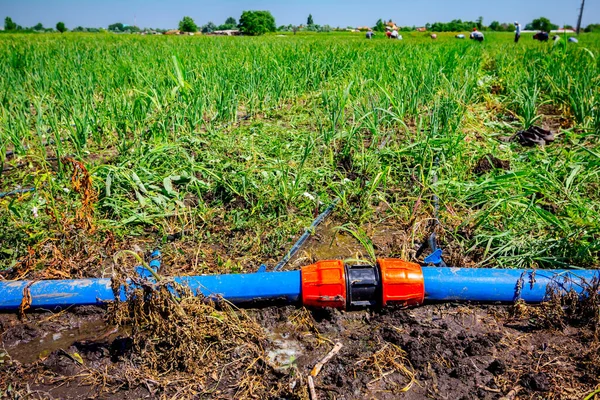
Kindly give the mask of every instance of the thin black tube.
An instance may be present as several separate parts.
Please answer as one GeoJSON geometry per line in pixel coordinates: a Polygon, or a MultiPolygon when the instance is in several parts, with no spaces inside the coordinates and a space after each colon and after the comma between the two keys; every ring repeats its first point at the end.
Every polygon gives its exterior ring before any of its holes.
{"type": "Polygon", "coordinates": [[[289,261],[299,250],[307,239],[313,233],[315,229],[333,210],[341,198],[338,197],[326,208],[324,212],[319,215],[312,223],[308,229],[306,229],[304,233],[292,247],[279,263],[275,267],[272,271],[278,271],[282,269],[289,261]]]}

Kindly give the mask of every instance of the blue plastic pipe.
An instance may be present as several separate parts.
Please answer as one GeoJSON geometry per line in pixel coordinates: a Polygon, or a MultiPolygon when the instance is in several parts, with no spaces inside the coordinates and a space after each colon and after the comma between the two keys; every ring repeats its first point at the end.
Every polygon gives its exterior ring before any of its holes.
{"type": "MultiPolygon", "coordinates": [[[[180,277],[174,278],[175,282],[186,285],[195,293],[199,292],[208,297],[222,297],[233,303],[238,304],[269,301],[280,301],[292,304],[299,303],[301,290],[300,270],[274,273],[234,274],[180,277]]],[[[97,279],[59,280],[29,281],[10,281],[0,282],[0,310],[15,310],[20,307],[26,286],[31,296],[31,307],[52,309],[69,307],[75,305],[98,305],[115,300],[111,285],[111,278],[99,278],[97,279]]],[[[126,295],[123,287],[120,294],[121,300],[126,300],[126,295]]]]}
{"type": "MultiPolygon", "coordinates": [[[[187,286],[195,293],[201,292],[205,297],[222,297],[236,304],[279,300],[291,304],[300,302],[301,282],[300,271],[287,271],[289,272],[215,275],[179,277],[173,278],[176,282],[187,286]]],[[[20,307],[26,288],[31,296],[31,307],[52,309],[69,307],[75,305],[101,305],[115,299],[111,286],[111,278],[98,278],[96,279],[59,280],[27,281],[10,281],[0,282],[0,310],[14,310],[20,307]]],[[[148,266],[156,272],[160,269],[160,251],[154,251],[148,266]]],[[[144,267],[137,267],[136,272],[141,276],[150,278],[153,274],[144,267]]],[[[126,294],[124,286],[120,291],[120,300],[126,300],[126,294]]]]}
{"type": "MultiPolygon", "coordinates": [[[[515,270],[472,268],[474,269],[425,267],[423,269],[426,301],[467,301],[490,302],[511,302],[519,298],[529,302],[539,302],[546,299],[548,285],[560,291],[574,290],[578,293],[584,293],[594,279],[600,279],[600,270],[515,270]]],[[[273,301],[280,301],[290,304],[299,304],[301,300],[301,271],[296,271],[178,277],[174,278],[176,282],[186,285],[194,292],[199,292],[208,297],[221,297],[235,304],[259,303],[273,301]]],[[[20,307],[26,287],[31,295],[31,307],[52,309],[63,308],[75,305],[98,305],[114,300],[110,279],[106,278],[93,279],[30,281],[8,281],[0,282],[0,310],[15,310],[20,307]]],[[[159,266],[159,260],[153,260],[149,265],[154,268],[159,266]]],[[[122,287],[120,295],[121,300],[125,300],[125,292],[122,287]]]]}
{"type": "Polygon", "coordinates": [[[425,300],[438,301],[468,301],[491,302],[511,302],[520,298],[528,302],[540,302],[547,299],[547,290],[548,286],[560,293],[565,293],[571,290],[581,294],[591,285],[594,279],[600,279],[600,270],[533,270],[511,269],[463,268],[448,267],[444,268],[430,267],[422,267],[425,290],[425,300]]]}

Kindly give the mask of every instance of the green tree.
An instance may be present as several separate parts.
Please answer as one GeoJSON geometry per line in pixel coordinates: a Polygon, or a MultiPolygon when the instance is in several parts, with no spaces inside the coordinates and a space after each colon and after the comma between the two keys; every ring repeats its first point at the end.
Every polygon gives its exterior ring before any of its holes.
{"type": "Polygon", "coordinates": [[[379,19],[376,23],[376,24],[373,28],[374,31],[379,32],[383,32],[387,29],[385,29],[385,23],[381,20],[383,19],[379,19]]]}
{"type": "Polygon", "coordinates": [[[119,23],[115,23],[108,26],[108,30],[114,32],[121,32],[124,30],[124,26],[122,23],[118,22],[119,23]]]}
{"type": "Polygon", "coordinates": [[[4,25],[4,29],[7,31],[17,30],[17,25],[11,18],[7,16],[5,19],[4,25]]]}
{"type": "Polygon", "coordinates": [[[275,32],[276,30],[275,20],[269,11],[244,11],[241,16],[239,21],[239,25],[241,32],[250,35],[261,35],[268,32],[275,32]]]}
{"type": "Polygon", "coordinates": [[[313,14],[309,14],[308,18],[307,19],[307,26],[311,26],[315,24],[314,23],[312,15],[313,14]]]}
{"type": "Polygon", "coordinates": [[[179,23],[179,30],[183,31],[184,32],[195,32],[199,31],[197,26],[192,18],[188,16],[184,16],[184,17],[179,23]]]}
{"type": "Polygon", "coordinates": [[[551,23],[550,20],[544,17],[539,17],[541,18],[535,19],[530,23],[526,25],[525,29],[528,30],[538,30],[548,32],[554,29],[556,29],[559,27],[556,25],[551,23]]]}
{"type": "Polygon", "coordinates": [[[60,32],[61,34],[68,30],[67,29],[64,23],[65,22],[58,22],[56,25],[56,30],[60,32]]]}
{"type": "Polygon", "coordinates": [[[209,21],[208,23],[202,26],[201,31],[203,33],[209,33],[214,31],[218,29],[217,28],[216,25],[212,22],[209,21]]]}
{"type": "Polygon", "coordinates": [[[500,31],[503,29],[498,21],[492,21],[489,26],[489,29],[493,31],[500,31]]]}
{"type": "Polygon", "coordinates": [[[477,19],[476,23],[477,21],[477,29],[481,31],[482,29],[483,31],[483,17],[481,16],[477,19]]]}
{"type": "Polygon", "coordinates": [[[140,28],[136,26],[126,25],[123,26],[123,31],[128,32],[139,32],[140,30],[140,28]]]}
{"type": "Polygon", "coordinates": [[[434,22],[433,24],[427,23],[425,28],[429,31],[436,32],[453,32],[470,31],[473,27],[477,27],[480,22],[483,28],[483,21],[478,22],[472,21],[464,21],[457,19],[446,23],[440,22],[434,22]]]}
{"type": "Polygon", "coordinates": [[[514,29],[514,25],[513,24],[503,23],[499,23],[498,21],[494,21],[489,25],[489,29],[493,31],[500,31],[498,32],[507,31],[511,31],[511,33],[514,29]]]}
{"type": "Polygon", "coordinates": [[[600,32],[600,24],[591,24],[587,26],[584,31],[587,32],[600,32]]]}
{"type": "Polygon", "coordinates": [[[43,24],[41,22],[37,24],[32,28],[35,30],[40,31],[44,30],[43,24]]]}
{"type": "Polygon", "coordinates": [[[224,24],[219,26],[218,29],[219,30],[232,30],[237,28],[237,22],[234,17],[231,17],[227,18],[224,24]]]}

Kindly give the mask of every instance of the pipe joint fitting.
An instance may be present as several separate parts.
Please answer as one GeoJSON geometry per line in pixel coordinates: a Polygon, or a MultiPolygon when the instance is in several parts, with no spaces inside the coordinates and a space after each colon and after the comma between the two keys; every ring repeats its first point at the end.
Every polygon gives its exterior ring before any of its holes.
{"type": "Polygon", "coordinates": [[[392,304],[398,304],[404,306],[416,306],[422,304],[425,296],[424,281],[422,269],[419,264],[409,262],[398,259],[393,259],[378,259],[378,265],[381,273],[382,291],[382,306],[386,306],[392,304]]]}
{"type": "Polygon", "coordinates": [[[344,265],[341,260],[323,260],[311,265],[303,267],[301,275],[302,287],[302,305],[309,307],[317,307],[346,308],[346,290],[347,286],[346,281],[346,273],[344,265]]]}
{"type": "Polygon", "coordinates": [[[340,260],[325,260],[302,268],[302,302],[305,307],[329,307],[343,309],[352,309],[370,307],[383,307],[387,305],[396,304],[404,306],[415,306],[423,303],[424,297],[424,283],[421,265],[396,259],[378,259],[376,265],[346,265],[340,260]]]}
{"type": "Polygon", "coordinates": [[[346,309],[354,309],[368,307],[375,307],[380,304],[381,288],[381,281],[378,266],[368,265],[360,265],[350,266],[346,265],[347,300],[346,309]]]}

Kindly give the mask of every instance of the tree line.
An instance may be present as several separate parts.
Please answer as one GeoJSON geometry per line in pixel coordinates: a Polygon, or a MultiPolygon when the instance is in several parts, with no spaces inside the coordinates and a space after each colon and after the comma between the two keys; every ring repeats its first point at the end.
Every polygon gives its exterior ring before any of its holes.
{"type": "MultiPolygon", "coordinates": [[[[243,33],[249,35],[260,35],[269,32],[275,32],[277,29],[275,23],[275,19],[269,11],[244,11],[240,17],[239,24],[234,17],[227,18],[224,23],[218,26],[211,21],[199,28],[191,17],[185,16],[179,23],[179,30],[186,32],[194,32],[201,31],[204,33],[209,33],[218,30],[227,30],[238,29],[243,33]]],[[[25,28],[13,21],[11,17],[6,17],[4,23],[4,31],[9,32],[54,32],[53,28],[45,28],[40,22],[33,27],[25,28]]],[[[125,24],[118,22],[108,26],[108,31],[118,33],[133,33],[142,31],[139,27],[125,24]]],[[[71,30],[77,32],[97,32],[105,30],[100,28],[85,28],[80,26],[71,30]]],[[[63,22],[56,23],[56,30],[62,33],[68,30],[63,22]]],[[[156,29],[157,32],[163,32],[166,30],[156,29]]]]}
{"type": "MultiPolygon", "coordinates": [[[[55,29],[44,27],[42,23],[39,23],[31,27],[23,27],[12,20],[12,18],[7,16],[4,22],[4,31],[14,31],[47,32],[53,32],[55,29]]],[[[62,22],[58,22],[55,27],[58,32],[62,33],[67,30],[65,24],[62,22]]]]}
{"type": "MultiPolygon", "coordinates": [[[[333,28],[328,25],[321,25],[315,24],[312,14],[309,14],[305,25],[282,25],[276,28],[274,16],[268,11],[244,11],[240,17],[239,22],[233,17],[227,18],[224,23],[218,26],[212,22],[199,26],[194,22],[193,18],[186,16],[179,22],[179,30],[186,32],[196,32],[209,33],[220,30],[229,30],[238,29],[245,35],[259,35],[270,32],[281,31],[291,31],[295,32],[299,30],[319,32],[328,32],[332,30],[340,30],[340,28],[333,28]]],[[[514,23],[501,23],[493,20],[487,27],[483,23],[483,17],[479,17],[476,21],[463,21],[458,19],[447,22],[441,22],[427,23],[424,28],[428,31],[437,32],[451,32],[470,31],[473,27],[485,31],[514,31],[514,23]]],[[[14,22],[10,17],[6,17],[4,23],[4,31],[45,32],[54,32],[54,28],[48,28],[39,23],[31,27],[23,27],[14,22]]],[[[557,29],[558,25],[552,23],[548,18],[540,17],[525,25],[525,30],[548,31],[557,29]]],[[[108,26],[108,31],[119,33],[133,33],[143,31],[138,27],[117,22],[108,26]]],[[[391,18],[387,23],[380,18],[372,28],[375,31],[384,32],[389,25],[393,25],[391,18]]],[[[75,32],[97,32],[105,30],[101,28],[86,28],[79,26],[71,30],[75,32]]],[[[600,31],[600,24],[590,24],[583,30],[587,32],[600,31]]],[[[55,27],[56,31],[63,33],[68,30],[63,22],[58,22],[55,27]]],[[[415,26],[410,27],[406,26],[397,29],[404,31],[417,30],[415,26]]],[[[145,29],[144,31],[164,32],[164,29],[145,29]]],[[[568,24],[565,29],[573,29],[568,24]]]]}
{"type": "Polygon", "coordinates": [[[240,17],[238,24],[234,17],[228,17],[223,25],[217,26],[212,22],[208,22],[205,26],[198,27],[191,17],[185,16],[179,23],[179,30],[186,32],[195,32],[200,31],[203,33],[208,33],[220,30],[224,30],[239,29],[242,33],[250,35],[259,35],[270,32],[276,32],[275,19],[269,11],[244,11],[240,17]]]}
{"type": "MultiPolygon", "coordinates": [[[[479,17],[476,21],[463,21],[459,19],[448,22],[447,23],[437,22],[431,24],[427,23],[425,27],[428,31],[439,32],[452,32],[469,31],[475,28],[481,31],[513,32],[515,29],[514,23],[501,23],[498,21],[492,21],[487,27],[483,23],[483,17],[479,17]]],[[[539,31],[544,31],[548,32],[559,28],[559,26],[552,23],[547,17],[540,17],[526,24],[524,28],[526,30],[539,31]]],[[[572,26],[566,24],[565,29],[572,29],[572,26]]]]}

